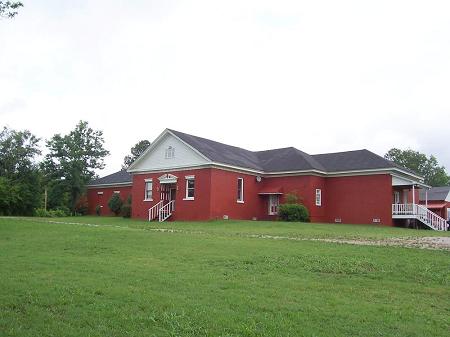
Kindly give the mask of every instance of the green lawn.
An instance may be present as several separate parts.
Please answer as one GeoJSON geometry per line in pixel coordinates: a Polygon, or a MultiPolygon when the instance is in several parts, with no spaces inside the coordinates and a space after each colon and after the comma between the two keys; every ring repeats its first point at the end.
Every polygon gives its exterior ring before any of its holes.
{"type": "Polygon", "coordinates": [[[49,220],[89,224],[98,226],[50,223],[45,219],[0,218],[0,336],[269,336],[447,336],[450,328],[450,252],[409,248],[362,246],[322,242],[261,239],[251,235],[265,235],[304,238],[362,238],[373,239],[441,235],[449,234],[372,226],[360,226],[238,221],[195,223],[153,223],[115,218],[80,217],[49,220]],[[151,231],[155,228],[171,228],[173,232],[151,231]]]}

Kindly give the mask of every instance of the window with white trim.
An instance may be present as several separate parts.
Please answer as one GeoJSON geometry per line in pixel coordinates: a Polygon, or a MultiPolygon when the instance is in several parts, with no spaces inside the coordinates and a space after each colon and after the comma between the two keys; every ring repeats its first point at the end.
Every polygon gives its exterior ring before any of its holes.
{"type": "Polygon", "coordinates": [[[316,189],[315,196],[315,202],[316,206],[321,206],[322,202],[322,198],[321,189],[316,189]]]}
{"type": "Polygon", "coordinates": [[[242,203],[244,202],[244,182],[243,178],[238,178],[237,181],[237,202],[242,203]]]}
{"type": "Polygon", "coordinates": [[[194,200],[195,192],[195,176],[186,176],[186,191],[185,200],[194,200]]]}
{"type": "Polygon", "coordinates": [[[171,146],[169,146],[165,151],[165,159],[170,159],[174,158],[175,153],[175,149],[171,146]]]}
{"type": "Polygon", "coordinates": [[[116,194],[120,194],[120,191],[117,190],[112,193],[116,194]]]}
{"type": "Polygon", "coordinates": [[[153,184],[152,179],[146,179],[145,182],[145,199],[143,200],[152,200],[152,196],[153,184]]]}
{"type": "Polygon", "coordinates": [[[447,220],[450,220],[450,208],[447,208],[447,220]]]}

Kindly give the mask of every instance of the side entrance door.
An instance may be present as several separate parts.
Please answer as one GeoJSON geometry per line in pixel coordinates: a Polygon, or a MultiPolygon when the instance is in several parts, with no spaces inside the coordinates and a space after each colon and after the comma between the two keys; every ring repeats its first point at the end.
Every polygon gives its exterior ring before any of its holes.
{"type": "Polygon", "coordinates": [[[273,194],[274,195],[269,195],[268,210],[268,214],[271,215],[277,215],[278,213],[279,199],[279,195],[273,194]]]}

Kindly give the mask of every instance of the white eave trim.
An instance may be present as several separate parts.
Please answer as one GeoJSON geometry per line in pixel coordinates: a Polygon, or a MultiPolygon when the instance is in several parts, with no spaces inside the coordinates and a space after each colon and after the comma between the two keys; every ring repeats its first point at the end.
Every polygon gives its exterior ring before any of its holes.
{"type": "MultiPolygon", "coordinates": [[[[133,169],[146,155],[149,152],[153,150],[153,148],[157,146],[159,142],[163,139],[165,135],[169,134],[174,137],[185,145],[190,149],[200,156],[205,160],[209,162],[211,162],[211,160],[201,153],[196,149],[177,136],[168,129],[166,128],[140,156],[131,164],[127,170],[127,172],[131,173],[134,172],[144,172],[144,170],[138,170],[133,169]]],[[[157,170],[145,170],[146,172],[159,171],[157,170]]]]}
{"type": "Polygon", "coordinates": [[[85,187],[90,188],[105,188],[119,186],[132,186],[132,182],[125,182],[121,183],[118,183],[102,184],[88,185],[85,187]]]}

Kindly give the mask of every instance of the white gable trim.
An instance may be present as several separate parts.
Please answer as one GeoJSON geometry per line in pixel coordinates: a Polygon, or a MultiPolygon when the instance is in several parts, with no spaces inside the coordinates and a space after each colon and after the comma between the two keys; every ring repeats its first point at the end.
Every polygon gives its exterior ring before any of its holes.
{"type": "MultiPolygon", "coordinates": [[[[165,129],[155,140],[130,166],[126,171],[131,173],[144,172],[152,172],[165,170],[164,167],[154,169],[138,168],[140,163],[164,140],[167,135],[169,135],[182,144],[187,147],[187,149],[193,152],[203,160],[210,164],[211,160],[201,153],[196,149],[178,137],[168,129],[165,129]]],[[[170,166],[170,169],[174,168],[180,168],[198,166],[191,163],[187,165],[174,166],[170,166]]],[[[201,163],[200,165],[205,165],[205,163],[201,163]]],[[[166,168],[169,169],[169,167],[166,168]]]]}

